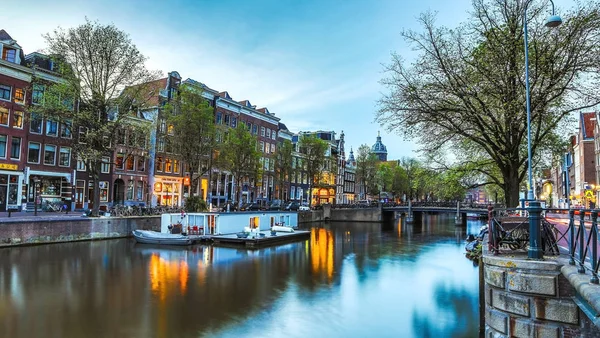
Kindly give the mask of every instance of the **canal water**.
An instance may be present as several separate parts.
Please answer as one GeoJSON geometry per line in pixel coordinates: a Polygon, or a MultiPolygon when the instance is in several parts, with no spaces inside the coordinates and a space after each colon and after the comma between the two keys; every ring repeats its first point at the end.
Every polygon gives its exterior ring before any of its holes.
{"type": "Polygon", "coordinates": [[[408,225],[401,222],[391,225],[364,223],[345,223],[313,224],[309,240],[254,251],[238,248],[221,248],[200,245],[189,248],[169,248],[135,244],[133,240],[125,239],[0,249],[0,337],[61,337],[312,337],[477,337],[479,320],[478,307],[478,268],[464,256],[464,240],[469,233],[478,234],[480,222],[469,222],[466,227],[455,227],[451,215],[424,216],[422,224],[408,225]]]}

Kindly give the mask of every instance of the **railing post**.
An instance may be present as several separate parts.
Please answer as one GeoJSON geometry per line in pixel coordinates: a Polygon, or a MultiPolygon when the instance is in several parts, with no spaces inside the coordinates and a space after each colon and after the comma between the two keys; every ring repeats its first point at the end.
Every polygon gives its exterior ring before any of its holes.
{"type": "Polygon", "coordinates": [[[528,258],[533,259],[543,259],[543,251],[541,247],[541,214],[542,210],[540,201],[533,200],[529,201],[529,205],[528,209],[529,215],[529,245],[528,258]]]}
{"type": "Polygon", "coordinates": [[[494,252],[494,254],[496,254],[496,250],[494,250],[495,246],[494,239],[495,241],[494,228],[494,209],[492,205],[489,205],[488,208],[488,249],[490,252],[494,252]]]}
{"type": "Polygon", "coordinates": [[[597,253],[597,235],[598,229],[597,224],[598,214],[598,210],[595,209],[591,211],[592,226],[591,229],[592,242],[591,240],[592,249],[591,247],[592,255],[591,265],[592,269],[592,276],[589,283],[599,284],[599,279],[597,273],[598,258],[597,253]]]}
{"type": "Polygon", "coordinates": [[[581,273],[585,273],[584,263],[585,263],[584,249],[585,241],[585,223],[584,216],[585,218],[585,213],[582,208],[580,211],[580,215],[579,243],[579,265],[578,272],[581,273]]]}
{"type": "Polygon", "coordinates": [[[574,224],[574,210],[570,209],[569,210],[568,212],[569,216],[569,264],[571,265],[575,265],[575,261],[574,259],[576,244],[574,224]]]}

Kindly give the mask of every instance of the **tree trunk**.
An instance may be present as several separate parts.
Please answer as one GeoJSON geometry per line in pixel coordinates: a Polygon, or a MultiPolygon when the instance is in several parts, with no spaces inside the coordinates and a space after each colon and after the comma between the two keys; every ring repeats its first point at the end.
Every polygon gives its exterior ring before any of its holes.
{"type": "Polygon", "coordinates": [[[509,169],[503,173],[504,179],[503,189],[505,196],[505,203],[507,208],[519,207],[519,189],[520,183],[518,177],[518,170],[511,170],[509,169]]]}
{"type": "Polygon", "coordinates": [[[95,217],[99,217],[100,198],[99,181],[99,173],[101,169],[101,162],[90,162],[90,168],[89,173],[92,177],[94,181],[94,192],[93,196],[94,200],[94,205],[92,211],[91,216],[95,217]]]}

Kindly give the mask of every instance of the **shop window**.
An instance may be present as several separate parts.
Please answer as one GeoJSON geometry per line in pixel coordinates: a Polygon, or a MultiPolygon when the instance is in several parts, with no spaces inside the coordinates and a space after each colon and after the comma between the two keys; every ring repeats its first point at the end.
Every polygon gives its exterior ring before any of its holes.
{"type": "Polygon", "coordinates": [[[30,142],[29,141],[27,162],[30,163],[35,163],[35,164],[39,163],[40,159],[40,155],[41,143],[30,142]]]}
{"type": "Polygon", "coordinates": [[[167,173],[171,173],[172,171],[172,160],[168,158],[165,161],[165,172],[167,173]]]}
{"type": "Polygon", "coordinates": [[[13,116],[13,120],[12,127],[15,128],[22,129],[23,127],[23,112],[19,111],[14,111],[13,116]]]}
{"type": "Polygon", "coordinates": [[[71,148],[66,147],[62,147],[60,148],[59,161],[59,166],[65,167],[69,167],[70,166],[71,152],[71,148]]]}
{"type": "Polygon", "coordinates": [[[8,109],[1,106],[0,107],[0,125],[8,126],[9,124],[9,111],[8,109]]]}
{"type": "Polygon", "coordinates": [[[100,181],[99,183],[100,197],[100,201],[103,202],[108,202],[108,195],[109,185],[107,181],[100,181]]]}
{"type": "Polygon", "coordinates": [[[131,181],[128,181],[126,197],[127,200],[133,200],[134,192],[134,181],[130,180],[131,181]]]}
{"type": "Polygon", "coordinates": [[[124,154],[122,153],[118,153],[116,157],[115,164],[116,169],[119,170],[124,170],[124,154]]]}
{"type": "Polygon", "coordinates": [[[20,159],[21,147],[21,138],[19,137],[11,137],[11,154],[10,158],[15,160],[19,160],[20,159]]]}
{"type": "Polygon", "coordinates": [[[14,102],[20,104],[24,104],[25,102],[25,92],[23,88],[17,88],[15,89],[14,102]]]}
{"type": "Polygon", "coordinates": [[[139,201],[143,201],[144,183],[143,181],[137,181],[136,194],[136,200],[139,201]]]}
{"type": "Polygon", "coordinates": [[[45,145],[44,150],[44,164],[47,165],[55,165],[56,155],[56,146],[52,145],[45,145]]]}
{"type": "Polygon", "coordinates": [[[110,158],[108,157],[104,157],[102,158],[101,169],[101,173],[110,173],[110,158]]]}

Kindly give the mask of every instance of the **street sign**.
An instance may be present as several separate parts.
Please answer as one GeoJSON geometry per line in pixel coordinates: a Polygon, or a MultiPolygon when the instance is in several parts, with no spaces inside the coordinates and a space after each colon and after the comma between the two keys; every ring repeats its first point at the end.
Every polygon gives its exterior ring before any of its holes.
{"type": "Polygon", "coordinates": [[[590,190],[589,190],[585,192],[585,196],[588,198],[590,198],[590,199],[594,197],[594,195],[592,191],[590,190]]]}

